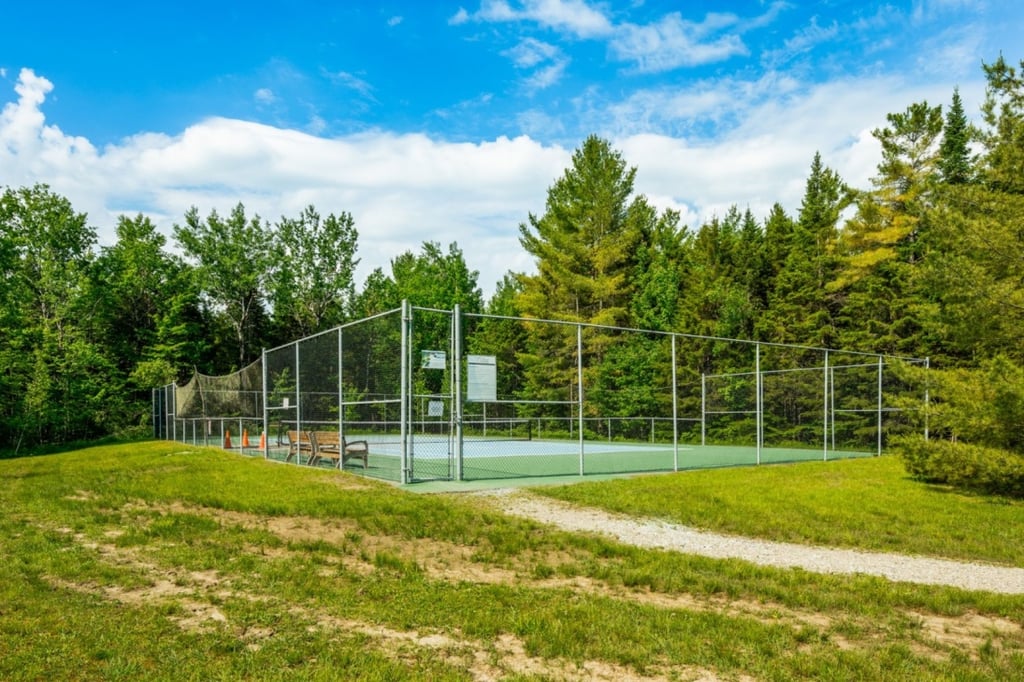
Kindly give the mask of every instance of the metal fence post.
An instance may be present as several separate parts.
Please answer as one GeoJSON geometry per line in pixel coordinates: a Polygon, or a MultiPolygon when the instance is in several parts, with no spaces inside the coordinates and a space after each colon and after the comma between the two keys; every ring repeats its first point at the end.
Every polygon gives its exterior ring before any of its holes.
{"type": "Polygon", "coordinates": [[[701,445],[705,447],[706,441],[706,374],[702,372],[701,377],[701,445]]]}
{"type": "Polygon", "coordinates": [[[679,467],[678,424],[678,391],[676,347],[676,334],[671,334],[671,354],[672,368],[671,377],[672,381],[673,439],[673,471],[678,471],[679,467]]]}
{"type": "Polygon", "coordinates": [[[929,418],[930,396],[929,373],[930,375],[930,358],[925,358],[925,383],[924,406],[924,436],[926,443],[929,439],[929,418]]]}
{"type": "Polygon", "coordinates": [[[577,325],[577,360],[578,382],[578,421],[579,443],[579,475],[584,476],[584,418],[583,414],[584,400],[583,369],[582,342],[582,325],[577,325]]]}
{"type": "Polygon", "coordinates": [[[171,385],[172,389],[173,413],[173,417],[171,421],[172,429],[172,440],[177,441],[177,399],[176,395],[177,387],[176,383],[171,385]]]}
{"type": "Polygon", "coordinates": [[[877,421],[877,454],[879,457],[882,453],[883,435],[883,358],[880,354],[878,358],[878,370],[877,421]]]}
{"type": "Polygon", "coordinates": [[[823,460],[827,461],[828,453],[828,431],[829,409],[829,352],[825,349],[824,356],[824,387],[823,391],[824,405],[823,444],[823,460]]]}
{"type": "Polygon", "coordinates": [[[262,453],[265,459],[269,459],[269,439],[267,435],[269,428],[268,395],[268,372],[267,353],[266,348],[263,348],[261,353],[262,375],[261,395],[262,411],[262,426],[261,445],[262,453]]]}
{"type": "Polygon", "coordinates": [[[835,367],[833,366],[829,371],[830,403],[830,419],[831,449],[834,454],[836,450],[835,431],[836,406],[835,405],[835,367]]]}
{"type": "MultiPolygon", "coordinates": [[[[455,439],[454,444],[454,478],[458,481],[462,481],[463,461],[463,395],[461,377],[462,340],[462,314],[460,304],[456,303],[452,314],[453,356],[452,364],[453,370],[453,389],[452,408],[451,412],[454,420],[455,439]]],[[[484,408],[484,435],[486,438],[486,402],[484,408]]]]}
{"type": "Polygon", "coordinates": [[[302,439],[301,418],[302,420],[301,389],[300,385],[301,379],[300,348],[300,341],[296,341],[294,354],[295,364],[296,409],[296,430],[298,440],[296,444],[296,464],[301,464],[301,445],[302,439]]]}
{"type": "Polygon", "coordinates": [[[409,480],[410,455],[409,450],[409,428],[411,391],[410,380],[411,369],[410,362],[411,311],[408,299],[403,299],[401,307],[401,320],[400,403],[401,477],[401,484],[407,484],[409,480]]]}
{"type": "Polygon", "coordinates": [[[761,354],[761,348],[759,342],[755,347],[755,419],[756,441],[756,462],[759,466],[761,462],[762,440],[762,424],[763,416],[762,393],[762,378],[760,358],[761,354]]]}
{"type": "MultiPolygon", "coordinates": [[[[337,330],[337,351],[338,373],[338,431],[339,443],[344,443],[345,436],[344,421],[345,414],[343,372],[344,357],[343,336],[343,329],[339,327],[337,330]]],[[[344,452],[340,453],[338,463],[338,469],[344,469],[344,452]]],[[[344,447],[339,448],[343,451],[344,447]]]]}

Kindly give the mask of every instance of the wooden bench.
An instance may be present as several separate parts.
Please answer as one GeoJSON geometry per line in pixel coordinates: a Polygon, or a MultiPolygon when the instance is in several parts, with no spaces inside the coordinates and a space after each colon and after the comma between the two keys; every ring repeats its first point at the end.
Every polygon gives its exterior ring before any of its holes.
{"type": "Polygon", "coordinates": [[[287,434],[289,449],[286,461],[290,461],[294,458],[297,458],[298,463],[302,463],[301,455],[307,456],[307,462],[311,462],[316,456],[316,450],[314,436],[309,431],[302,431],[288,430],[287,434]]]}
{"type": "Polygon", "coordinates": [[[312,434],[314,449],[313,459],[309,464],[316,464],[319,460],[324,459],[340,462],[341,466],[350,459],[356,459],[361,461],[364,469],[368,467],[368,442],[364,440],[348,441],[336,431],[317,431],[312,434]]]}

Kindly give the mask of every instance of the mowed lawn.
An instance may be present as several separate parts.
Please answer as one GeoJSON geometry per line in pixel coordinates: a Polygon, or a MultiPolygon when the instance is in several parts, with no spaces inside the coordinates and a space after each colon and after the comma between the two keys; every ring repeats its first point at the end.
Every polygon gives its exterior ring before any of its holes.
{"type": "MultiPolygon", "coordinates": [[[[1024,679],[1024,598],[905,584],[861,576],[820,575],[629,547],[598,537],[570,534],[496,513],[475,495],[423,495],[337,472],[273,463],[221,451],[166,442],[95,447],[57,455],[0,460],[0,679],[98,679],[378,679],[580,679],[826,679],[831,680],[1024,679]]],[[[1018,502],[964,495],[910,481],[892,458],[683,473],[538,490],[579,502],[721,530],[801,542],[836,544],[1020,565],[1024,507],[1018,502]]]]}
{"type": "Polygon", "coordinates": [[[922,484],[909,478],[898,456],[711,470],[692,470],[676,476],[650,476],[537,490],[552,497],[632,515],[651,517],[716,531],[781,541],[923,555],[1024,567],[1024,501],[958,492],[948,487],[922,484]]]}

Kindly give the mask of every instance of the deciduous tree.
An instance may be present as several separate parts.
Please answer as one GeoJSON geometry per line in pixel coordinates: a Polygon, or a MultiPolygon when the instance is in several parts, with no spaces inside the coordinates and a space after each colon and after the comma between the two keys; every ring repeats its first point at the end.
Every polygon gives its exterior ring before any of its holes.
{"type": "Polygon", "coordinates": [[[274,232],[269,287],[274,319],[282,341],[309,335],[342,322],[350,312],[355,292],[354,273],[359,261],[356,257],[358,234],[351,214],[344,212],[322,218],[313,206],[308,206],[295,218],[282,217],[274,232]]]}
{"type": "Polygon", "coordinates": [[[214,209],[204,221],[194,206],[185,214],[185,225],[174,225],[174,235],[185,254],[195,262],[197,281],[215,312],[223,316],[231,330],[235,347],[234,357],[238,367],[244,367],[259,354],[262,332],[261,323],[265,322],[264,304],[267,292],[267,279],[271,264],[268,246],[271,242],[269,226],[257,216],[247,217],[243,205],[239,202],[225,220],[214,209]]]}

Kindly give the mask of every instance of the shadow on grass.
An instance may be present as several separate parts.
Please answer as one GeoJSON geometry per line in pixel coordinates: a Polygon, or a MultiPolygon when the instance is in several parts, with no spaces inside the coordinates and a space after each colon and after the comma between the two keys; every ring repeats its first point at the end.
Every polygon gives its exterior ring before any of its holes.
{"type": "Polygon", "coordinates": [[[98,446],[124,444],[152,440],[151,430],[147,428],[145,433],[128,432],[105,436],[90,440],[79,440],[60,443],[40,444],[25,448],[0,448],[0,460],[5,460],[61,454],[86,448],[98,446]]]}

